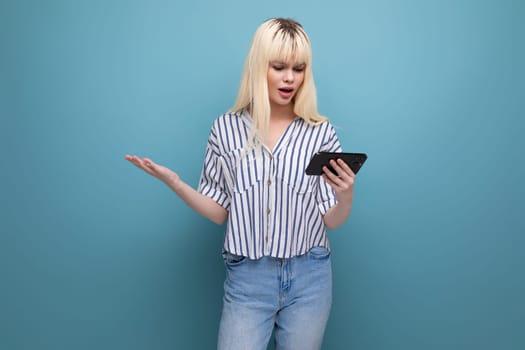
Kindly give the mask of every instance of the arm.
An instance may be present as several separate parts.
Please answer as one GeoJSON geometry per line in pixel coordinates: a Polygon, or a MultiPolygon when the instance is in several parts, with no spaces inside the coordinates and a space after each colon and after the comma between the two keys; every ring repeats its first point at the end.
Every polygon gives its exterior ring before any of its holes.
{"type": "Polygon", "coordinates": [[[353,199],[355,175],[347,164],[343,160],[339,159],[337,161],[331,160],[330,164],[337,173],[338,175],[333,174],[327,167],[323,167],[324,174],[322,175],[324,180],[333,188],[336,194],[336,204],[329,209],[324,215],[323,220],[328,229],[335,229],[344,223],[350,215],[353,199]]]}
{"type": "Polygon", "coordinates": [[[184,182],[180,178],[176,173],[166,167],[155,163],[147,158],[139,158],[136,156],[125,155],[125,159],[129,161],[139,168],[143,170],[147,173],[157,178],[163,182],[169,187],[191,208],[201,215],[218,224],[223,224],[229,214],[225,209],[211,198],[200,193],[184,182]]]}

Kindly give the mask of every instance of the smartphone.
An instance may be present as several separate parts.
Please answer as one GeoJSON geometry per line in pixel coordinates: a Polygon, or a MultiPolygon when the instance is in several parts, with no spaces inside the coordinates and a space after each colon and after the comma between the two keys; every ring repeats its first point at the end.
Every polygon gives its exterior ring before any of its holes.
{"type": "Polygon", "coordinates": [[[317,152],[312,158],[306,169],[306,174],[309,175],[318,175],[318,176],[323,174],[323,166],[327,166],[329,170],[336,174],[337,174],[335,170],[330,166],[330,160],[335,159],[333,160],[341,159],[350,167],[356,175],[368,157],[366,153],[353,153],[331,152],[317,152]]]}

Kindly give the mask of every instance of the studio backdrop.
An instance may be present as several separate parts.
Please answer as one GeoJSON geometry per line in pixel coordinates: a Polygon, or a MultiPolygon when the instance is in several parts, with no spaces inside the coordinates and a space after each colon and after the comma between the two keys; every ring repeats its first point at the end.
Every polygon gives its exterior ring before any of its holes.
{"type": "Polygon", "coordinates": [[[345,152],[366,152],[369,158],[356,178],[354,207],[349,221],[329,234],[334,266],[334,300],[323,349],[393,350],[525,349],[524,176],[524,56],[525,10],[522,1],[502,0],[247,1],[117,0],[76,1],[62,0],[3,0],[0,4],[0,302],[0,350],[214,349],[221,310],[224,269],[221,253],[223,229],[192,212],[169,188],[124,161],[124,154],[146,156],[173,169],[194,188],[198,184],[207,139],[213,119],[233,106],[251,36],[260,23],[270,17],[291,17],[301,22],[312,39],[314,72],[320,112],[333,122],[345,152]]]}

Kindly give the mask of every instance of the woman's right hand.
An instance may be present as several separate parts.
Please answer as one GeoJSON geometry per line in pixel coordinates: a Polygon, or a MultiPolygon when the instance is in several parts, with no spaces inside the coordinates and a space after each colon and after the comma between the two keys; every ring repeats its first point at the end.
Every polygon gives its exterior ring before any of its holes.
{"type": "Polygon", "coordinates": [[[183,182],[177,174],[168,168],[164,166],[155,163],[151,160],[147,158],[140,158],[134,155],[135,156],[126,155],[125,159],[146,172],[164,182],[169,187],[187,204],[194,210],[205,217],[218,224],[223,224],[228,216],[228,212],[212,198],[202,194],[183,182]]]}
{"type": "Polygon", "coordinates": [[[147,158],[140,158],[134,155],[126,155],[124,158],[139,168],[143,170],[147,173],[157,178],[173,188],[177,187],[181,181],[177,173],[164,166],[154,163],[151,159],[147,158]]]}

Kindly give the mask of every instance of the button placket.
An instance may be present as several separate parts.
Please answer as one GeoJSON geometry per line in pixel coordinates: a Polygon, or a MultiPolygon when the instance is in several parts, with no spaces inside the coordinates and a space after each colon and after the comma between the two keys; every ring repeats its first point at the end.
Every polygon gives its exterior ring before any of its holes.
{"type": "Polygon", "coordinates": [[[270,204],[272,201],[273,196],[273,192],[271,187],[272,183],[272,178],[274,177],[275,169],[274,162],[274,158],[270,153],[270,161],[267,182],[268,187],[267,192],[267,197],[266,220],[267,224],[265,236],[266,249],[266,254],[270,254],[270,241],[269,237],[271,228],[271,211],[270,204]]]}

